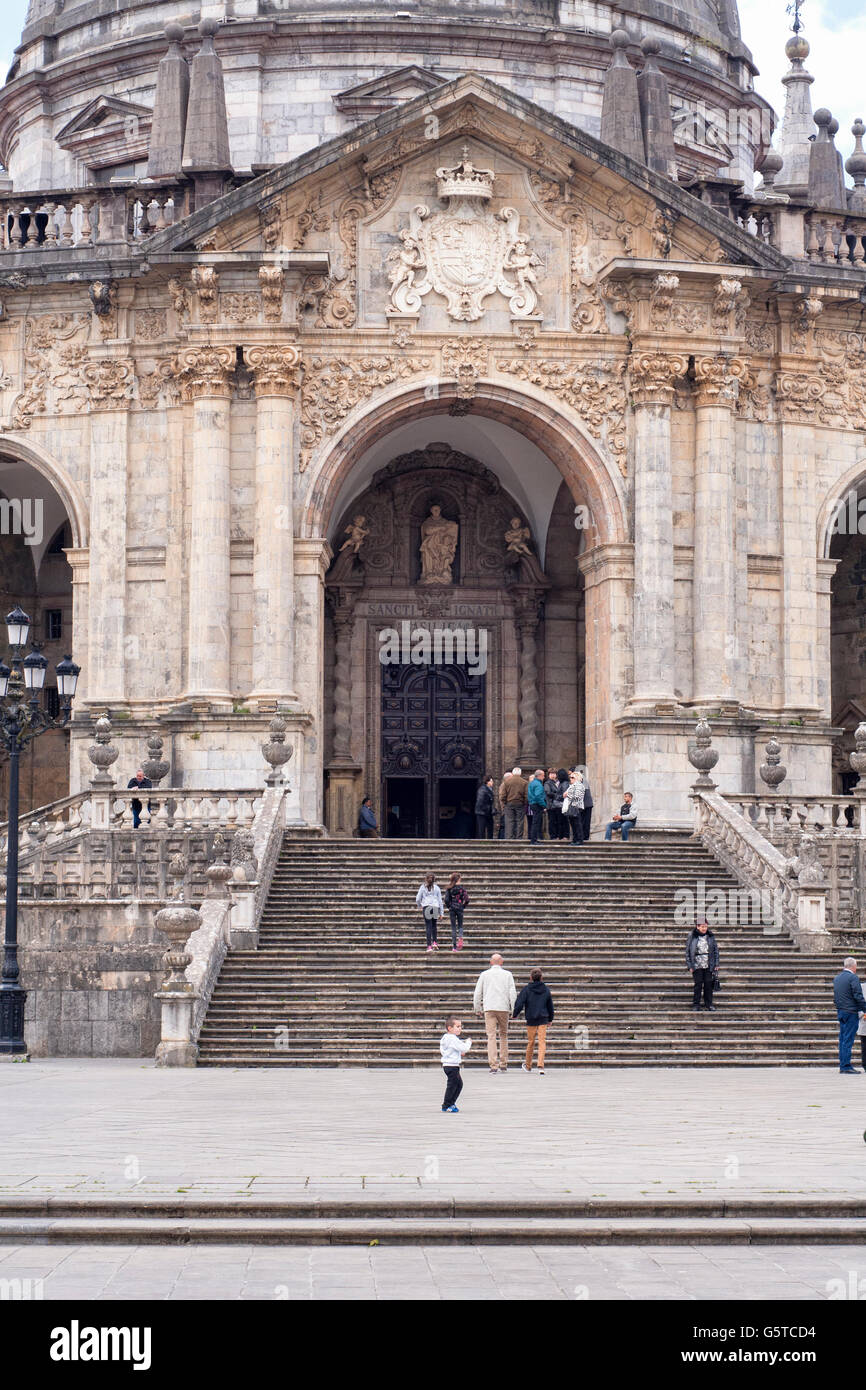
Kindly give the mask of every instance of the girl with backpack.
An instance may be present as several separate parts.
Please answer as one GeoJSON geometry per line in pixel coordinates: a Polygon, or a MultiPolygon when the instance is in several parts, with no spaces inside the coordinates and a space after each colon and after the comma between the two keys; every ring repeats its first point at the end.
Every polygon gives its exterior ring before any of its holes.
{"type": "Polygon", "coordinates": [[[427,943],[427,952],[439,949],[438,940],[438,919],[444,916],[444,911],[441,891],[432,873],[426,876],[425,881],[419,888],[416,898],[416,905],[421,907],[425,923],[427,943]]]}
{"type": "Polygon", "coordinates": [[[467,890],[462,885],[462,875],[458,873],[452,873],[449,885],[445,892],[444,902],[445,906],[449,911],[452,934],[452,951],[463,949],[463,921],[464,911],[469,905],[469,896],[467,890]]]}

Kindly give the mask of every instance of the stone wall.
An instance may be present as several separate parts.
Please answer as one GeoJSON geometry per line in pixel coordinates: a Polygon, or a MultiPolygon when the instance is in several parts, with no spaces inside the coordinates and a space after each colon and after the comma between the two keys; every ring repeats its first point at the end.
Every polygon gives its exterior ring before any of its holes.
{"type": "Polygon", "coordinates": [[[25,1010],[25,1037],[33,1056],[153,1056],[160,1037],[160,1013],[153,995],[166,973],[160,961],[169,943],[154,927],[154,914],[159,905],[135,900],[93,902],[59,899],[52,902],[25,902],[19,910],[19,961],[22,984],[27,991],[25,1010]]]}

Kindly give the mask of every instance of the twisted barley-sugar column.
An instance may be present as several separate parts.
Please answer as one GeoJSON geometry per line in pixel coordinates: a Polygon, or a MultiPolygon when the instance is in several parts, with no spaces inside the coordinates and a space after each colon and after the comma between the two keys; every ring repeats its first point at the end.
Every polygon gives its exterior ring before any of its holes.
{"type": "Polygon", "coordinates": [[[525,773],[531,763],[530,776],[538,764],[539,754],[538,719],[537,646],[538,619],[534,613],[519,616],[517,625],[519,641],[519,755],[525,773]]]}
{"type": "Polygon", "coordinates": [[[670,414],[675,380],[685,375],[689,360],[684,356],[638,351],[630,361],[631,394],[635,426],[634,555],[634,615],[633,619],[634,701],[649,702],[674,700],[675,650],[673,509],[670,414]]]}
{"type": "Polygon", "coordinates": [[[737,698],[738,672],[735,509],[736,505],[734,411],[740,381],[747,371],[743,359],[715,356],[695,359],[696,401],[696,433],[694,475],[695,521],[693,568],[693,700],[711,702],[737,698]]]}
{"type": "Polygon", "coordinates": [[[187,348],[180,355],[180,366],[186,396],[193,401],[192,471],[190,494],[189,604],[187,646],[187,692],[192,699],[230,698],[230,411],[231,379],[237,356],[230,347],[187,348]]]}
{"type": "Polygon", "coordinates": [[[346,608],[334,612],[334,633],[333,738],[333,756],[335,761],[349,758],[351,749],[352,716],[351,683],[351,650],[354,628],[352,609],[346,608]]]}
{"type": "Polygon", "coordinates": [[[260,700],[295,699],[294,686],[294,509],[293,500],[295,400],[300,372],[300,351],[294,346],[247,347],[243,356],[254,377],[256,400],[255,520],[253,572],[253,669],[257,680],[252,696],[260,700]]]}

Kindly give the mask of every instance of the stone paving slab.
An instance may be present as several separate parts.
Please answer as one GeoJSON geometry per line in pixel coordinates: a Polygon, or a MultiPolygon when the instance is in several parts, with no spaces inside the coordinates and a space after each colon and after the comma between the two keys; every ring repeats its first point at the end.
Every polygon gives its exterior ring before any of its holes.
{"type": "Polygon", "coordinates": [[[442,1074],[439,1068],[407,1070],[160,1070],[140,1060],[51,1059],[0,1068],[0,1195],[157,1195],[356,1198],[363,1194],[381,1199],[426,1196],[470,1201],[482,1196],[508,1201],[535,1198],[758,1198],[774,1196],[866,1197],[866,1076],[841,1076],[835,1067],[783,1069],[585,1069],[552,1073],[543,1078],[513,1070],[504,1076],[469,1074],[457,1116],[441,1113],[442,1074]]]}
{"type": "Polygon", "coordinates": [[[845,1290],[866,1286],[866,1255],[847,1247],[643,1247],[636,1249],[601,1247],[463,1247],[367,1248],[115,1246],[100,1250],[98,1263],[91,1247],[25,1246],[0,1248],[0,1281],[29,1280],[28,1297],[47,1300],[256,1300],[277,1301],[370,1299],[393,1300],[515,1300],[598,1301],[726,1299],[804,1301],[839,1299],[845,1290]]]}

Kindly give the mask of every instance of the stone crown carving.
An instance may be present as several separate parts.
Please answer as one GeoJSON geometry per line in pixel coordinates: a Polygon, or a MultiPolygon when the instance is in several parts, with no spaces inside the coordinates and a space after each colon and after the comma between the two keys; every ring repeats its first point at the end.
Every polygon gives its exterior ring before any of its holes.
{"type": "Polygon", "coordinates": [[[453,169],[440,168],[437,172],[440,196],[448,202],[448,209],[435,211],[420,203],[411,210],[409,225],[399,231],[401,246],[390,253],[390,309],[392,313],[414,315],[420,312],[423,297],[434,290],[446,299],[448,316],[456,321],[477,321],[484,313],[484,301],[498,290],[508,298],[511,315],[516,318],[537,317],[538,298],[536,269],[542,264],[529,245],[528,236],[520,231],[520,214],[511,206],[494,213],[489,206],[495,176],[492,170],[476,170],[464,150],[464,159],[453,169]]]}

